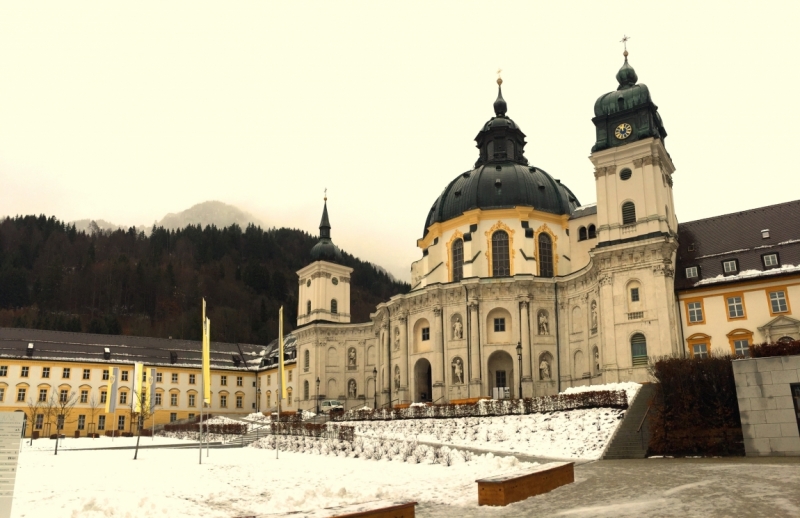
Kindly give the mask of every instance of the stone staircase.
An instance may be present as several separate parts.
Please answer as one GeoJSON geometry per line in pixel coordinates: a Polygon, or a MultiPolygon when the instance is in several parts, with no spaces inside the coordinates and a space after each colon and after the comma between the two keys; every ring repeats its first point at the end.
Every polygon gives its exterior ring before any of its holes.
{"type": "Polygon", "coordinates": [[[655,393],[655,385],[651,383],[642,386],[626,412],[623,420],[612,439],[602,459],[626,459],[645,458],[649,439],[649,428],[646,419],[642,427],[641,432],[637,432],[648,409],[650,401],[655,393]]]}
{"type": "Polygon", "coordinates": [[[243,447],[252,443],[259,439],[267,436],[271,434],[271,428],[269,424],[264,424],[262,425],[257,425],[251,430],[245,434],[241,435],[238,439],[234,440],[230,444],[243,447]]]}

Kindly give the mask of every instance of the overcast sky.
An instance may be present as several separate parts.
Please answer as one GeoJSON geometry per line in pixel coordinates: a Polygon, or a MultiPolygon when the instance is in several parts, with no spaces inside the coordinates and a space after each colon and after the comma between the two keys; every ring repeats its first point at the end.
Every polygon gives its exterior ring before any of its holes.
{"type": "Polygon", "coordinates": [[[431,204],[451,179],[472,167],[478,156],[473,138],[494,110],[496,70],[501,67],[508,113],[527,135],[526,158],[570,187],[583,205],[596,201],[593,167],[587,157],[596,138],[591,120],[595,98],[616,88],[615,74],[623,62],[621,36],[628,34],[629,61],[652,94],[669,134],[665,142],[676,166],[674,196],[680,222],[797,199],[798,69],[800,2],[457,2],[140,2],[121,5],[115,2],[3,2],[0,6],[0,215],[45,213],[64,220],[105,219],[122,225],[146,224],[205,200],[220,200],[252,212],[272,226],[290,226],[317,234],[324,188],[328,188],[332,238],[342,249],[383,266],[407,281],[411,262],[422,256],[416,245],[431,204]]]}

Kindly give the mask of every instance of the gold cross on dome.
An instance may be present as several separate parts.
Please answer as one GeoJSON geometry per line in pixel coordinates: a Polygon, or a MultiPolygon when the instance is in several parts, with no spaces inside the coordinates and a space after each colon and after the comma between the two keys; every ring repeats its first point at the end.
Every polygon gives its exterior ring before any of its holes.
{"type": "Polygon", "coordinates": [[[627,41],[631,38],[626,35],[623,35],[623,38],[619,41],[622,42],[624,46],[624,50],[627,51],[627,41]]]}

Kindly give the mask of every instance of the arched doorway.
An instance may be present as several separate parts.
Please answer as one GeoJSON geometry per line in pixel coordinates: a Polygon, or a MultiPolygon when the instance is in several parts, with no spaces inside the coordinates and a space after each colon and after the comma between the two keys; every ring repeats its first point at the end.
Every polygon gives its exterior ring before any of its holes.
{"type": "Polygon", "coordinates": [[[490,355],[488,362],[488,380],[489,396],[495,399],[504,399],[513,397],[517,391],[514,381],[514,363],[510,354],[504,351],[496,351],[490,355]]]}
{"type": "Polygon", "coordinates": [[[432,401],[432,387],[431,364],[427,359],[421,358],[416,363],[414,369],[414,383],[414,402],[427,402],[432,401]]]}

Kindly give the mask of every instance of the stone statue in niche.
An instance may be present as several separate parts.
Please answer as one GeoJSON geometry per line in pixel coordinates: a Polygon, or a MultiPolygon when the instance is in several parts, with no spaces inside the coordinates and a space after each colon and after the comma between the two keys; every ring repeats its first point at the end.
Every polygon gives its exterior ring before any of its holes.
{"type": "Polygon", "coordinates": [[[591,311],[591,326],[593,330],[596,330],[598,326],[597,306],[596,302],[592,302],[591,311]]]}
{"type": "Polygon", "coordinates": [[[349,398],[354,399],[357,397],[357,388],[356,381],[354,380],[350,380],[349,383],[348,390],[348,394],[349,398]]]}
{"type": "Polygon", "coordinates": [[[600,372],[599,353],[596,349],[594,353],[595,370],[595,374],[599,374],[600,372]]]}
{"type": "Polygon", "coordinates": [[[395,328],[395,333],[394,348],[395,350],[399,350],[400,346],[400,333],[399,329],[395,328]]]}
{"type": "Polygon", "coordinates": [[[463,366],[462,362],[460,358],[456,357],[452,362],[453,376],[453,384],[463,384],[463,366]]]}
{"type": "Polygon", "coordinates": [[[453,324],[453,339],[459,340],[463,338],[463,327],[460,318],[456,317],[455,321],[453,324]]]}
{"type": "Polygon", "coordinates": [[[354,348],[350,348],[348,352],[348,365],[352,367],[356,367],[356,351],[354,348]]]}
{"type": "Polygon", "coordinates": [[[540,311],[538,317],[538,333],[541,335],[549,335],[549,325],[547,313],[544,311],[540,311]]]}
{"type": "Polygon", "coordinates": [[[394,377],[394,387],[395,391],[399,391],[400,389],[400,371],[399,366],[395,366],[394,377]]]}
{"type": "Polygon", "coordinates": [[[539,367],[540,371],[540,380],[551,380],[550,371],[550,365],[546,359],[542,359],[539,367]]]}

